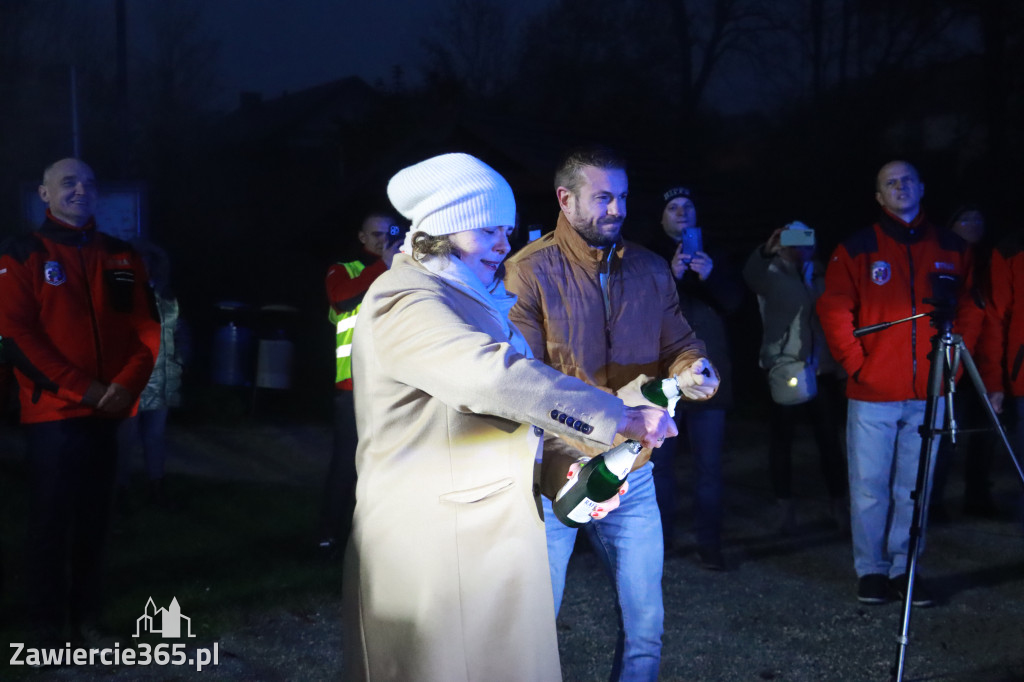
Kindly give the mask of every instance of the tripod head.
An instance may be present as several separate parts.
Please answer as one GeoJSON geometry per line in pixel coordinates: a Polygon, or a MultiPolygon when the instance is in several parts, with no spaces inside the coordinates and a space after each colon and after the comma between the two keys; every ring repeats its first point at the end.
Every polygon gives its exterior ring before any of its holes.
{"type": "Polygon", "coordinates": [[[957,298],[960,288],[961,278],[951,273],[929,273],[931,296],[924,298],[923,302],[934,306],[931,311],[920,313],[907,317],[858,328],[853,331],[854,336],[858,337],[879,331],[894,325],[923,317],[931,317],[931,325],[939,331],[940,335],[951,334],[956,311],[957,298]]]}
{"type": "Polygon", "coordinates": [[[942,333],[951,333],[956,311],[957,298],[961,285],[961,278],[953,274],[933,272],[929,274],[932,295],[922,300],[933,306],[933,310],[928,314],[931,318],[931,325],[942,333]]]}

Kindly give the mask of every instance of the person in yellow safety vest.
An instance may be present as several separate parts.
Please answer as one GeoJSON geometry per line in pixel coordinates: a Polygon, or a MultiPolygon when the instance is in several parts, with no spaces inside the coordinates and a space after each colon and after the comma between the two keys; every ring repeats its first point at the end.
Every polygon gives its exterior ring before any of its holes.
{"type": "Polygon", "coordinates": [[[329,268],[326,279],[327,298],[330,304],[329,319],[336,329],[336,387],[334,403],[334,440],[320,516],[319,547],[323,553],[333,555],[343,548],[351,523],[353,509],[356,474],[354,461],[357,439],[352,391],[351,346],[355,324],[363,296],[376,278],[388,269],[405,231],[389,213],[375,213],[367,215],[357,236],[362,248],[352,261],[336,263],[329,268]]]}

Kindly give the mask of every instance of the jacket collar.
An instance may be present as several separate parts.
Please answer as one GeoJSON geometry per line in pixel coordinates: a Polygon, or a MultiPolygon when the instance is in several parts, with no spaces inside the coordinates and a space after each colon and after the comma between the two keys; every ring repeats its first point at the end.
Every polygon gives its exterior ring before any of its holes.
{"type": "Polygon", "coordinates": [[[381,257],[368,251],[365,247],[362,247],[355,260],[356,260],[362,263],[364,267],[368,267],[378,261],[381,257]]]}
{"type": "Polygon", "coordinates": [[[879,221],[879,226],[884,233],[900,243],[907,244],[913,244],[923,239],[928,230],[929,224],[922,210],[909,224],[883,207],[879,221]]]}
{"type": "Polygon", "coordinates": [[[81,227],[71,225],[53,216],[47,208],[45,219],[38,231],[40,235],[57,243],[68,245],[83,245],[92,241],[97,231],[94,217],[81,227]]]}
{"type": "Polygon", "coordinates": [[[409,264],[423,268],[447,284],[479,302],[501,326],[508,342],[520,353],[528,357],[533,356],[523,334],[509,321],[509,312],[517,300],[517,296],[506,291],[503,281],[497,278],[490,286],[486,285],[456,256],[428,256],[418,260],[411,258],[403,258],[399,261],[404,268],[409,264]]]}
{"type": "Polygon", "coordinates": [[[621,236],[614,246],[606,248],[592,246],[586,242],[569,222],[564,213],[560,211],[554,233],[555,240],[563,252],[573,261],[584,267],[600,269],[602,262],[608,259],[610,255],[613,263],[622,259],[625,248],[625,244],[621,236]],[[613,251],[609,254],[608,248],[613,251]]]}

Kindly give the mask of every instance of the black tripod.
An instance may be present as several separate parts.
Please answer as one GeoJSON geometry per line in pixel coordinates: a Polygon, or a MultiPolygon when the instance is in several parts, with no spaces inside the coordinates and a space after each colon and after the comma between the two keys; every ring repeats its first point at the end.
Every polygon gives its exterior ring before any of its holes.
{"type": "Polygon", "coordinates": [[[921,445],[915,489],[911,496],[914,502],[909,538],[906,590],[895,665],[892,671],[892,680],[902,682],[908,641],[909,624],[913,600],[913,591],[920,541],[924,538],[930,494],[930,476],[933,444],[936,436],[947,432],[955,445],[958,429],[953,404],[956,376],[961,364],[981,399],[992,428],[999,434],[1005,449],[1024,484],[1024,472],[990,403],[978,370],[960,335],[952,333],[953,306],[947,301],[924,299],[929,303],[935,303],[936,307],[933,311],[890,322],[873,325],[855,330],[853,335],[860,336],[900,323],[927,316],[932,318],[932,324],[938,330],[932,341],[927,398],[924,421],[920,428],[921,445]],[[945,429],[937,425],[939,401],[943,398],[943,387],[945,387],[945,429]]]}

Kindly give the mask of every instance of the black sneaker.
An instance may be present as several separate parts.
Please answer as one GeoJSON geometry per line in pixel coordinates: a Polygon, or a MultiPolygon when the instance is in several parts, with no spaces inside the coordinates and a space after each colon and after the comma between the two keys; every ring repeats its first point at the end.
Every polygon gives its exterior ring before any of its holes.
{"type": "Polygon", "coordinates": [[[870,604],[875,605],[889,603],[891,596],[890,582],[885,574],[867,574],[860,577],[858,581],[857,597],[859,602],[866,604],[870,604]]]}
{"type": "MultiPolygon", "coordinates": [[[[935,599],[933,594],[929,588],[927,582],[919,575],[915,575],[914,587],[912,598],[912,605],[924,608],[935,605],[935,599]]],[[[907,574],[903,574],[890,580],[891,587],[899,596],[900,600],[904,600],[906,595],[907,589],[908,578],[907,574]]]]}

